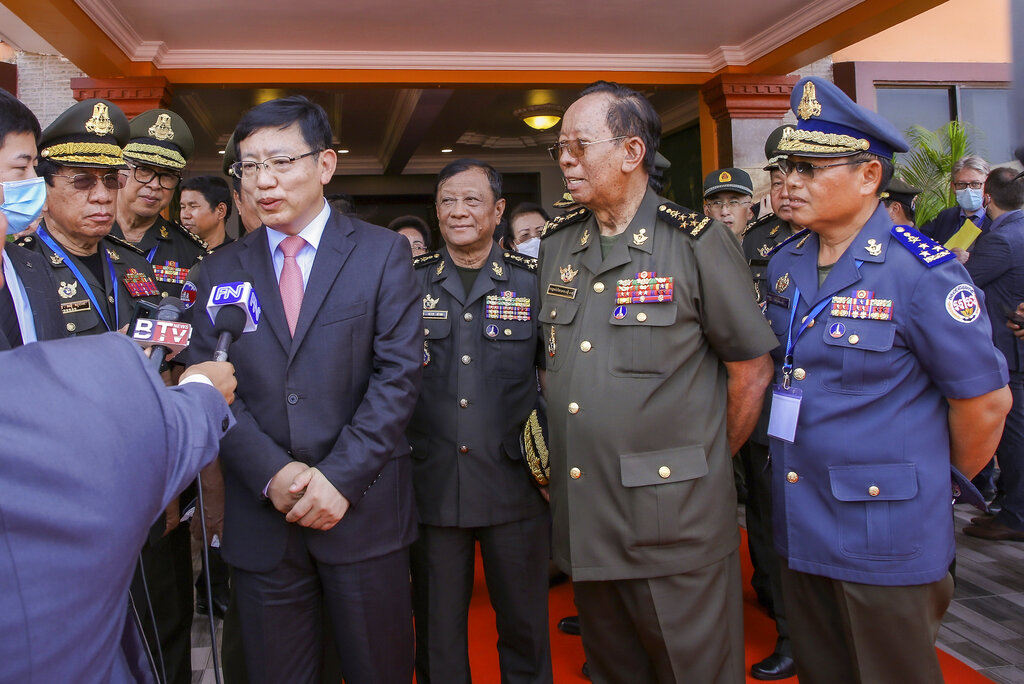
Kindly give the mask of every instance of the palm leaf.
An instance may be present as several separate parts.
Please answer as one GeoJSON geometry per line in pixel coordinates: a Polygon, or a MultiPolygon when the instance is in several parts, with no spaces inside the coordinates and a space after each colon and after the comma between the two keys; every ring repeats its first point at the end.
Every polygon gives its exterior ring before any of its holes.
{"type": "Polygon", "coordinates": [[[911,126],[905,133],[911,149],[896,165],[896,174],[906,182],[922,190],[915,203],[916,222],[919,226],[931,221],[940,211],[955,204],[955,196],[950,186],[951,169],[956,160],[974,152],[970,125],[957,121],[952,121],[933,132],[920,126],[911,126]]]}

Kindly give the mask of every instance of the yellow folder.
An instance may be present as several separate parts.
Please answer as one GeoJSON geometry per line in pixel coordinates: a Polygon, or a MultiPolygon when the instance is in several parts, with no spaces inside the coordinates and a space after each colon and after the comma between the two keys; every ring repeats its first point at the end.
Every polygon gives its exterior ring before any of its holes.
{"type": "Polygon", "coordinates": [[[970,247],[981,233],[981,229],[974,224],[970,219],[967,219],[959,230],[943,245],[948,249],[958,248],[966,250],[970,247]]]}

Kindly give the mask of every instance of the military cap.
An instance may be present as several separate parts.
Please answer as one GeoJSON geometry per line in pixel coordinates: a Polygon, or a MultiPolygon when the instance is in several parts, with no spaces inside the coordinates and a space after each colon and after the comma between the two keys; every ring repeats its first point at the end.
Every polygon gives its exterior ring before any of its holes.
{"type": "Polygon", "coordinates": [[[913,208],[916,196],[923,191],[913,186],[898,178],[893,177],[886,190],[880,195],[881,199],[886,199],[904,204],[913,208]]]}
{"type": "Polygon", "coordinates": [[[122,147],[129,138],[129,126],[126,116],[114,103],[100,99],[89,99],[74,104],[60,115],[42,131],[39,141],[39,157],[61,165],[69,166],[103,168],[120,168],[124,166],[122,147]]]}
{"type": "Polygon", "coordinates": [[[764,150],[767,163],[763,170],[770,171],[779,168],[779,161],[787,156],[783,153],[779,153],[778,146],[787,130],[794,128],[791,124],[785,124],[775,129],[768,137],[766,141],[764,150]]]}
{"type": "Polygon", "coordinates": [[[228,176],[234,176],[231,168],[237,160],[235,149],[234,132],[232,132],[228,139],[224,149],[222,168],[224,174],[228,176]]]}
{"type": "Polygon", "coordinates": [[[725,168],[716,170],[707,175],[704,182],[704,191],[703,195],[705,199],[713,194],[724,191],[733,191],[750,196],[754,195],[752,181],[748,173],[738,168],[725,168]]]}
{"type": "Polygon", "coordinates": [[[130,141],[124,148],[124,156],[128,161],[179,171],[183,168],[194,150],[194,140],[186,122],[177,114],[165,109],[154,109],[142,113],[132,120],[130,126],[130,141]]]}
{"type": "Polygon", "coordinates": [[[783,134],[778,150],[787,154],[814,157],[841,157],[867,152],[889,159],[896,152],[907,152],[909,147],[897,128],[882,116],[855,103],[833,83],[817,77],[806,77],[797,83],[791,95],[791,106],[797,118],[797,127],[783,134]]]}

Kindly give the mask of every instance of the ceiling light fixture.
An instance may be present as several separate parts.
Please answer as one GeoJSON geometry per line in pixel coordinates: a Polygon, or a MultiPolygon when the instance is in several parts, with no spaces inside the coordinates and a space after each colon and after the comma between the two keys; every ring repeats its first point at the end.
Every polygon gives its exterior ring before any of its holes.
{"type": "Polygon", "coordinates": [[[347,154],[350,152],[349,149],[339,149],[336,151],[340,154],[347,154]]]}
{"type": "Polygon", "coordinates": [[[516,109],[513,114],[530,127],[536,130],[547,130],[558,124],[561,119],[564,112],[564,108],[555,104],[538,104],[516,109]]]}
{"type": "Polygon", "coordinates": [[[449,153],[453,152],[453,149],[451,148],[443,148],[442,150],[441,148],[441,153],[449,153]]]}

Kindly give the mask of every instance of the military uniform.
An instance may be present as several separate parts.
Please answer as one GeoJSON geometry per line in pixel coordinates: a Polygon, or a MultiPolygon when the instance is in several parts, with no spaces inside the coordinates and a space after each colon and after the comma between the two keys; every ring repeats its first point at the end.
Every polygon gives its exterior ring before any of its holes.
{"type": "Polygon", "coordinates": [[[546,353],[554,559],[574,579],[588,660],[616,658],[618,671],[644,660],[635,630],[606,623],[599,634],[588,634],[588,602],[580,599],[584,592],[599,602],[603,584],[615,591],[632,591],[629,580],[642,580],[644,596],[667,621],[650,626],[668,645],[674,676],[681,681],[743,680],[743,657],[735,493],[731,457],[726,432],[726,377],[722,362],[749,360],[768,352],[776,343],[755,302],[747,269],[733,237],[722,224],[661,199],[649,189],[631,222],[603,259],[597,222],[585,207],[556,218],[544,228],[540,258],[541,333],[546,353]],[[710,591],[700,583],[679,589],[707,568],[725,583],[710,591]]]}
{"type": "Polygon", "coordinates": [[[794,233],[789,223],[783,220],[772,212],[762,217],[754,220],[743,232],[741,242],[744,255],[748,262],[753,280],[758,303],[763,305],[765,301],[767,276],[766,272],[769,259],[773,251],[794,233]]]}
{"type": "Polygon", "coordinates": [[[420,539],[413,546],[413,581],[417,622],[417,675],[420,682],[469,682],[467,653],[459,648],[467,642],[467,609],[472,587],[475,540],[479,540],[490,597],[497,615],[502,681],[548,683],[552,678],[547,613],[549,530],[547,507],[520,456],[519,432],[538,399],[537,365],[544,362],[539,355],[537,331],[538,298],[535,259],[494,246],[468,294],[446,247],[413,260],[423,289],[424,366],[420,398],[406,433],[412,447],[414,488],[420,523],[420,539]]]}
{"type": "MultiPolygon", "coordinates": [[[[189,269],[197,263],[210,251],[205,241],[179,224],[157,215],[155,223],[148,229],[140,241],[132,244],[143,254],[152,267],[161,297],[171,296],[180,298],[183,285],[187,281],[189,269]]],[[[124,240],[124,235],[120,226],[115,222],[110,234],[124,240]]]]}

